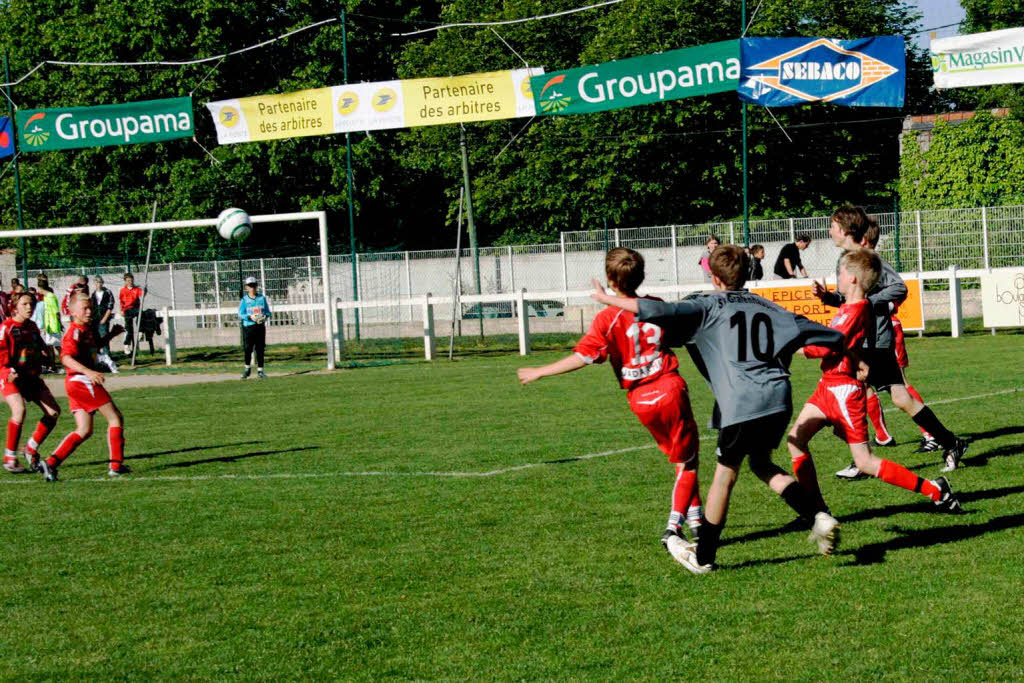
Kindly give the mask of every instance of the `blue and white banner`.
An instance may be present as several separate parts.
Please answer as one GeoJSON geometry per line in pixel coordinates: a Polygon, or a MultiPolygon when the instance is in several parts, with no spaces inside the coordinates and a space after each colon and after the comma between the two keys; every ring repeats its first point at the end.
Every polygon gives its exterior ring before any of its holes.
{"type": "Polygon", "coordinates": [[[4,158],[14,154],[14,136],[12,123],[10,117],[0,117],[0,158],[4,158]]]}
{"type": "Polygon", "coordinates": [[[821,38],[747,38],[741,40],[741,70],[739,96],[744,101],[765,106],[780,107],[821,101],[850,106],[902,107],[904,103],[906,77],[904,37],[900,36],[885,36],[852,40],[836,40],[821,38]]]}

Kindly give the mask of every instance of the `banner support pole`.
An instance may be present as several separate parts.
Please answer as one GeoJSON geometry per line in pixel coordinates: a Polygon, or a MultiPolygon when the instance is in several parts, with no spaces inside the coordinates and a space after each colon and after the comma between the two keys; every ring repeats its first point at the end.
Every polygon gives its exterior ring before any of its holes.
{"type": "MultiPolygon", "coordinates": [[[[748,136],[747,113],[747,104],[741,100],[742,142],[742,185],[744,240],[744,246],[749,248],[750,240],[748,186],[748,136]]],[[[746,0],[741,0],[741,40],[746,30],[746,0]]]]}
{"type": "MultiPolygon", "coordinates": [[[[12,162],[14,166],[14,172],[17,224],[19,230],[24,230],[18,156],[17,138],[15,128],[15,114],[13,110],[11,88],[9,84],[6,89],[8,113],[14,153],[12,162]]],[[[19,237],[22,260],[22,278],[26,291],[29,285],[27,263],[27,247],[24,237],[19,237]]],[[[4,65],[5,81],[10,84],[9,54],[4,52],[4,65]]]]}
{"type": "MultiPolygon", "coordinates": [[[[473,259],[473,275],[476,294],[482,294],[478,244],[473,211],[469,165],[464,124],[460,124],[460,142],[461,156],[466,205],[466,214],[470,247],[473,259]]],[[[477,304],[480,337],[484,337],[483,326],[483,309],[481,304],[477,304]]]]}
{"type": "MultiPolygon", "coordinates": [[[[346,150],[346,170],[350,257],[352,273],[352,288],[354,301],[359,301],[358,280],[358,273],[356,259],[356,251],[354,217],[353,186],[353,177],[350,132],[345,132],[346,150]]],[[[347,48],[347,26],[346,11],[342,9],[341,13],[343,76],[344,84],[348,85],[347,48]]],[[[354,332],[356,341],[360,341],[360,309],[356,307],[353,311],[354,319],[354,332]]],[[[329,263],[322,263],[320,268],[325,269],[329,267],[329,263]]]]}

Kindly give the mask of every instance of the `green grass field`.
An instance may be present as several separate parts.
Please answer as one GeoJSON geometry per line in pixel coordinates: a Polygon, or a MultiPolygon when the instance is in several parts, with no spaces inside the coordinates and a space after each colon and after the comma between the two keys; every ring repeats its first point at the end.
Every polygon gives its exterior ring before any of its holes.
{"type": "MultiPolygon", "coordinates": [[[[974,440],[963,468],[950,476],[968,514],[938,515],[927,500],[876,481],[840,482],[830,474],[850,461],[844,445],[826,432],[812,442],[826,498],[843,524],[843,543],[836,557],[817,557],[801,532],[783,532],[793,514],[744,468],[733,502],[716,573],[696,578],[673,562],[658,543],[669,505],[672,470],[630,412],[607,367],[591,368],[523,388],[514,380],[517,366],[550,362],[564,352],[392,365],[251,381],[115,392],[126,419],[131,479],[107,481],[102,427],[61,469],[62,482],[48,486],[36,475],[0,475],[7,530],[2,557],[0,676],[4,679],[240,678],[443,679],[1011,679],[1024,677],[1024,553],[1024,424],[1021,419],[1024,350],[1020,335],[910,339],[911,379],[946,424],[974,440]]],[[[890,411],[887,417],[901,446],[882,453],[932,478],[940,473],[937,454],[914,455],[917,432],[908,418],[890,411]]],[[[711,397],[687,358],[682,363],[700,424],[707,424],[711,397]]],[[[794,359],[794,400],[802,404],[818,378],[816,362],[794,359]]],[[[702,491],[714,468],[714,436],[702,432],[702,491]]],[[[73,423],[65,414],[49,449],[73,423]]]]}

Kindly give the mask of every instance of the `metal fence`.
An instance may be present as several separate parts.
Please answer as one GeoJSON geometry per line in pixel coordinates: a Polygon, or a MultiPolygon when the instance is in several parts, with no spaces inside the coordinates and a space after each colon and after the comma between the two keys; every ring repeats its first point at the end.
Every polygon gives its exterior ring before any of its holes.
{"type": "MultiPolygon", "coordinates": [[[[738,222],[673,225],[562,233],[559,243],[479,248],[480,293],[549,292],[586,289],[592,277],[602,277],[605,249],[623,245],[643,252],[646,262],[646,284],[653,287],[704,282],[705,276],[699,265],[707,236],[714,233],[723,243],[743,241],[743,224],[738,222]]],[[[903,272],[946,269],[952,263],[961,268],[987,268],[1024,265],[1024,206],[994,207],[876,214],[883,232],[878,251],[903,272]]],[[[222,308],[237,305],[245,277],[256,277],[273,305],[323,302],[320,256],[160,264],[150,266],[146,308],[211,309],[211,313],[176,320],[178,335],[194,330],[229,330],[239,325],[237,316],[225,314],[222,308]]],[[[356,254],[355,269],[348,254],[329,257],[333,296],[348,301],[354,300],[353,279],[358,288],[358,299],[397,303],[359,311],[360,321],[365,336],[406,336],[423,315],[419,307],[399,304],[398,300],[424,295],[451,296],[460,280],[462,294],[477,293],[472,253],[463,249],[456,277],[456,250],[439,250],[356,254]]],[[[833,275],[837,253],[829,238],[827,216],[750,221],[750,242],[765,246],[764,270],[769,280],[780,249],[801,234],[809,234],[812,241],[801,257],[810,277],[833,275]]],[[[308,329],[315,339],[324,324],[321,311],[297,311],[273,316],[272,327],[308,329]]],[[[78,274],[102,275],[116,295],[123,272],[85,268],[49,272],[50,280],[60,295],[78,274]]],[[[452,320],[452,309],[436,311],[438,319],[452,320]]],[[[461,318],[470,311],[465,305],[454,317],[461,318]]],[[[354,317],[345,327],[355,327],[354,317]]]]}

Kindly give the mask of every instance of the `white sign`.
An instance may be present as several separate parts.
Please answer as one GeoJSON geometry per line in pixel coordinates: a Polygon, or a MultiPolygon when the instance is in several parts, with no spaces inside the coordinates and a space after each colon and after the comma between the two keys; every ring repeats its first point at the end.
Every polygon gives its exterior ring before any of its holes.
{"type": "Polygon", "coordinates": [[[1024,327],[1024,268],[1003,268],[981,276],[983,319],[984,327],[1024,327]]]}
{"type": "Polygon", "coordinates": [[[1024,28],[1013,28],[996,31],[932,40],[930,48],[934,82],[936,89],[1024,82],[1024,28]]]}

